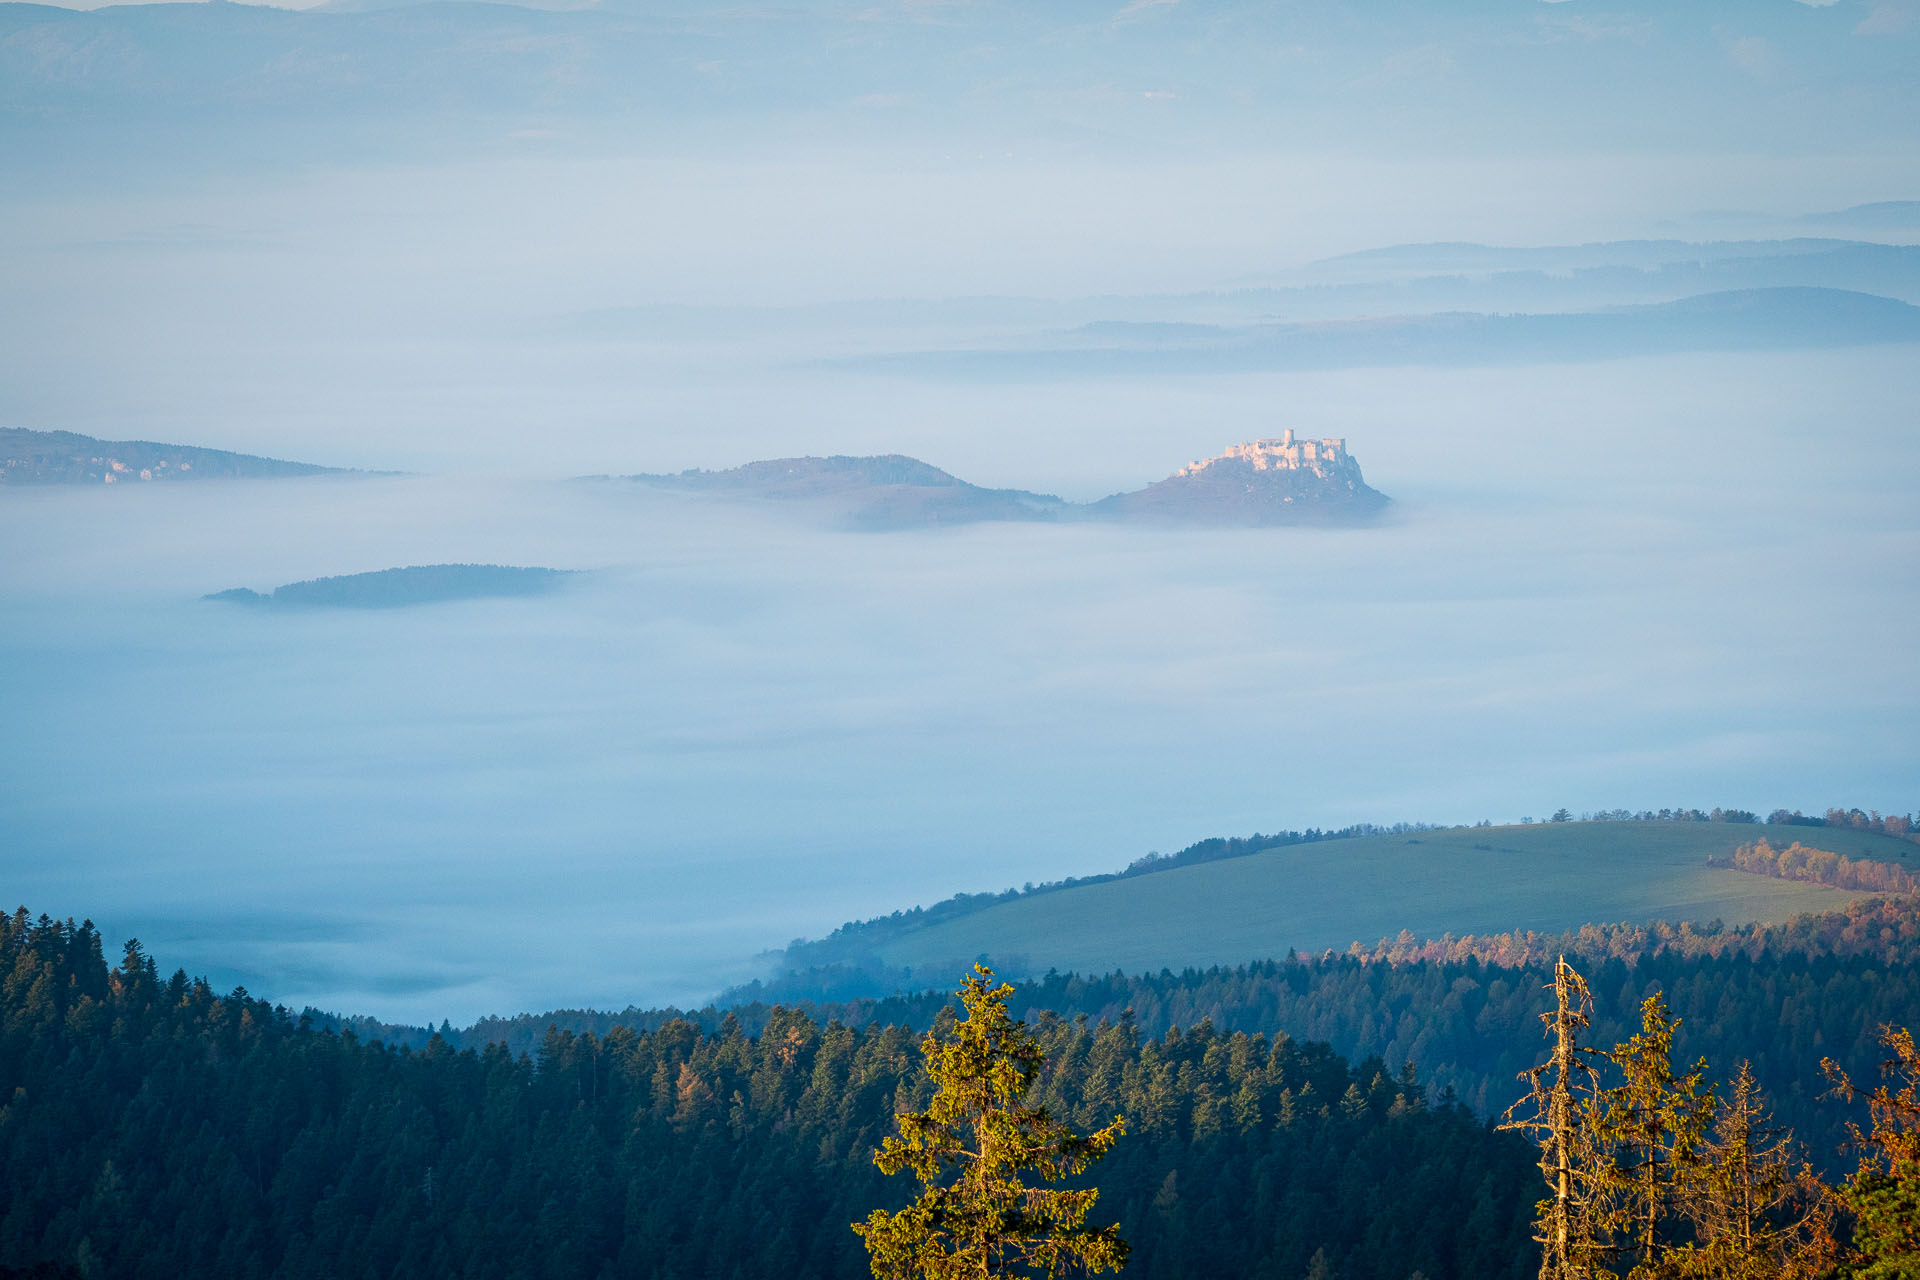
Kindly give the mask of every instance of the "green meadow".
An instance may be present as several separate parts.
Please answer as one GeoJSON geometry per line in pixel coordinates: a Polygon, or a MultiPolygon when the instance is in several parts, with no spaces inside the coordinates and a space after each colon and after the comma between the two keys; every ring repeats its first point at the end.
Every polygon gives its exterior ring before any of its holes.
{"type": "Polygon", "coordinates": [[[1321,842],[1015,899],[881,943],[872,953],[888,965],[923,971],[952,968],[984,955],[1006,973],[1141,971],[1222,965],[1371,943],[1409,931],[1417,937],[1572,929],[1587,923],[1760,922],[1838,908],[1862,894],[1706,866],[1706,859],[1762,837],[1780,848],[1795,841],[1857,857],[1896,861],[1920,871],[1920,844],[1847,830],[1710,823],[1600,822],[1473,828],[1321,842]]]}

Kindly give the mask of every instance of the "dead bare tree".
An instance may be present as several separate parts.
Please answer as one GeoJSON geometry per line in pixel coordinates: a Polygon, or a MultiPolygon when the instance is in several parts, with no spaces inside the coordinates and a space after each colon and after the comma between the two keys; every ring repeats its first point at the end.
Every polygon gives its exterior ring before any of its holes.
{"type": "Polygon", "coordinates": [[[1586,982],[1562,956],[1557,961],[1553,985],[1554,1008],[1541,1017],[1552,1046],[1549,1061],[1519,1075],[1529,1086],[1528,1093],[1507,1110],[1499,1128],[1527,1133],[1540,1148],[1539,1167],[1551,1193],[1537,1204],[1537,1240],[1542,1246],[1541,1280],[1595,1280],[1612,1275],[1606,1264],[1612,1252],[1601,1233],[1608,1215],[1608,1184],[1599,1172],[1612,1167],[1596,1122],[1602,1092],[1592,1049],[1580,1043],[1580,1036],[1591,1026],[1592,998],[1586,982]]]}

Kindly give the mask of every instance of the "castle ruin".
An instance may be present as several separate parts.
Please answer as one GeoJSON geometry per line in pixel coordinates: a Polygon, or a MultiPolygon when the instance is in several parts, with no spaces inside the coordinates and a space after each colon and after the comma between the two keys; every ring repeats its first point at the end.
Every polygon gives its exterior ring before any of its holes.
{"type": "Polygon", "coordinates": [[[1195,461],[1177,472],[1176,476],[1191,476],[1217,463],[1238,460],[1248,463],[1256,470],[1285,470],[1308,471],[1323,478],[1346,469],[1352,464],[1346,450],[1346,438],[1296,439],[1294,431],[1288,428],[1280,438],[1267,438],[1234,445],[1217,457],[1195,461]]]}

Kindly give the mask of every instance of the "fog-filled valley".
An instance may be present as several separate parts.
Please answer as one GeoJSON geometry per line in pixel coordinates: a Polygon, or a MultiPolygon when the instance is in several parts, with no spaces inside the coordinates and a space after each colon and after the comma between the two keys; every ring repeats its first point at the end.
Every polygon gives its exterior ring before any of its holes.
{"type": "MultiPolygon", "coordinates": [[[[1898,795],[1914,774],[1913,578],[1920,540],[1904,459],[1919,370],[1900,346],[1485,369],[1401,369],[1034,387],[889,386],[856,428],[878,442],[901,405],[938,401],[937,424],[895,428],[890,446],[939,460],[998,452],[997,479],[1096,493],[1285,422],[1345,436],[1394,508],[1375,528],[1210,531],[999,525],[880,534],[819,527],[802,513],[580,482],[476,476],[358,476],[5,493],[6,821],[13,893],[41,909],[86,913],[190,967],[281,1000],[424,1021],[572,1004],[687,1002],[754,975],[753,955],[854,918],[966,892],[1106,870],[1207,835],[1361,821],[1543,818],[1552,809],[1706,804],[1820,807],[1837,797],[1898,795]],[[363,612],[253,613],[199,597],[224,589],[436,561],[590,569],[552,596],[363,612]]],[[[848,374],[785,374],[832,397],[860,412],[848,374]]]]}
{"type": "Polygon", "coordinates": [[[759,955],[850,921],[967,892],[1106,871],[1207,836],[1358,822],[1516,820],[1561,808],[1910,806],[1916,754],[1914,405],[1920,402],[1920,159],[1911,127],[1913,27],[1896,5],[1779,3],[1668,14],[1651,6],[1478,6],[1452,14],[1144,4],[1037,14],[1005,5],[736,9],[142,6],[82,12],[0,4],[0,426],[223,449],[350,470],[300,478],[0,486],[0,862],[9,895],[278,1002],[428,1022],[555,1007],[697,1001],[764,971],[759,955]],[[594,479],[802,456],[908,454],[976,485],[1091,502],[1283,431],[1341,439],[1390,507],[1354,527],[1219,529],[1034,522],[861,532],[801,503],[734,501],[594,479]],[[537,595],[374,609],[250,609],[204,596],[432,564],[578,570],[537,595]]]}

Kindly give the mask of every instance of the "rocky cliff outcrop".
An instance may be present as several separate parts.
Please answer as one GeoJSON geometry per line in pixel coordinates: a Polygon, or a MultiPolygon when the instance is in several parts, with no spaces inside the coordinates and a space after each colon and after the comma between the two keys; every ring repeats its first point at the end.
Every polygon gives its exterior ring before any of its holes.
{"type": "Polygon", "coordinates": [[[1234,445],[1216,457],[1195,461],[1168,478],[1140,490],[1114,495],[1091,505],[1091,514],[1105,518],[1150,523],[1243,526],[1357,523],[1377,517],[1390,500],[1366,484],[1359,467],[1340,438],[1297,439],[1291,429],[1282,436],[1234,445]]]}

